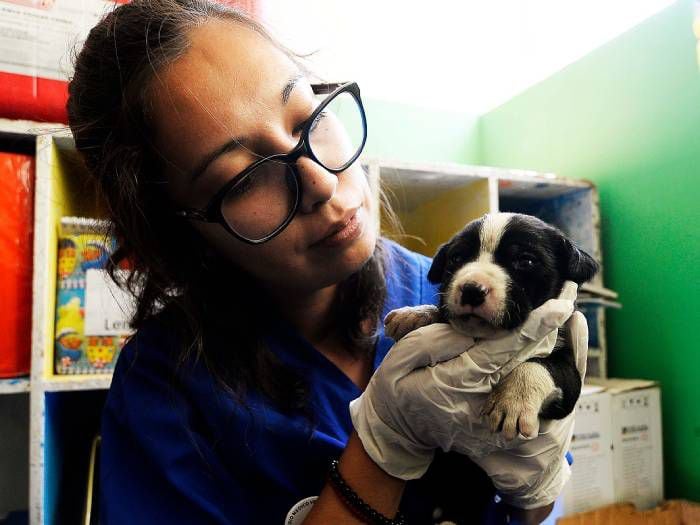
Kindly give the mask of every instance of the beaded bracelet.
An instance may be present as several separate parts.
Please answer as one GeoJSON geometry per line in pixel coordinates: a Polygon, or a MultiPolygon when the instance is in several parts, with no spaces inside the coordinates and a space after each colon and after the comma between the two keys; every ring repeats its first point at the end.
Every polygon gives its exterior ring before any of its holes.
{"type": "Polygon", "coordinates": [[[401,513],[398,513],[394,519],[389,519],[374,509],[368,504],[355,492],[350,487],[339,472],[339,461],[334,458],[331,462],[329,472],[329,478],[332,484],[346,504],[362,519],[373,525],[406,525],[405,519],[401,513]]]}

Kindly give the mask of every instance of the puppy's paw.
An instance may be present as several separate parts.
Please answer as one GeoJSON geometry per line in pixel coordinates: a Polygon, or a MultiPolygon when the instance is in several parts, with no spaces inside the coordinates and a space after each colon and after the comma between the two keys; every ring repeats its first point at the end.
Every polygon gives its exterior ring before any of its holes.
{"type": "Polygon", "coordinates": [[[431,305],[421,305],[419,306],[399,308],[388,313],[384,320],[386,335],[397,341],[413,330],[435,323],[439,320],[439,310],[437,306],[431,305]]]}
{"type": "Polygon", "coordinates": [[[482,409],[482,415],[487,418],[490,428],[494,433],[502,431],[505,439],[510,440],[515,438],[519,433],[528,438],[537,437],[540,424],[538,416],[544,401],[552,390],[553,384],[546,370],[539,364],[526,362],[518,366],[495,387],[488,397],[482,409]]]}
{"type": "Polygon", "coordinates": [[[506,389],[492,391],[484,406],[483,415],[487,417],[490,429],[495,433],[501,431],[505,439],[512,440],[520,433],[527,438],[536,437],[539,431],[539,406],[525,394],[506,389]]]}

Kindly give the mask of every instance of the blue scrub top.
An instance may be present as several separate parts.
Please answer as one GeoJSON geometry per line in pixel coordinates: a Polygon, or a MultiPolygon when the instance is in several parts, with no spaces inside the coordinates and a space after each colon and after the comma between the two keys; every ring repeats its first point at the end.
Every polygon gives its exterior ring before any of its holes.
{"type": "MultiPolygon", "coordinates": [[[[273,323],[267,342],[273,353],[307,377],[318,423],[313,429],[303,417],[283,414],[254,392],[248,394],[248,407],[243,407],[221,391],[203,366],[191,364],[185,377],[176,382],[173,378],[172,350],[178,344],[171,332],[154,320],[148,323],[125,345],[118,360],[103,414],[100,474],[100,512],[102,524],[281,524],[292,505],[307,497],[318,495],[325,482],[330,458],[339,458],[353,429],[347,405],[362,392],[344,373],[299,335],[282,323],[273,323]]],[[[384,239],[387,247],[387,295],[383,314],[401,306],[437,303],[437,289],[426,280],[431,260],[384,239]]],[[[458,488],[463,495],[469,493],[472,480],[465,470],[445,476],[408,482],[401,507],[413,523],[430,523],[436,495],[458,488]]],[[[376,346],[373,367],[377,368],[393,343],[382,331],[376,346]]]]}

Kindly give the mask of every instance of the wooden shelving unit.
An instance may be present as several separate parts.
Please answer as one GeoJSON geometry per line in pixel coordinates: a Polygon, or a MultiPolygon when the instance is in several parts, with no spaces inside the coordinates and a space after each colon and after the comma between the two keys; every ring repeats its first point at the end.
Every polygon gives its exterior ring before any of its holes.
{"type": "Polygon", "coordinates": [[[0,379],[0,395],[5,394],[15,394],[28,393],[30,390],[30,383],[29,378],[25,377],[19,377],[21,378],[9,379],[0,379]]]}
{"type": "MultiPolygon", "coordinates": [[[[30,524],[49,524],[69,522],[74,514],[80,516],[86,481],[90,444],[99,427],[100,412],[111,380],[109,375],[63,376],[54,374],[53,352],[56,285],[57,235],[59,218],[67,215],[98,217],[102,215],[94,191],[78,158],[71,136],[59,126],[0,120],[0,134],[35,141],[36,161],[33,300],[31,374],[29,378],[0,381],[0,398],[13,395],[29,397],[27,419],[29,440],[28,495],[30,524]]],[[[437,246],[468,221],[485,213],[499,210],[530,212],[556,224],[601,262],[597,190],[590,182],[561,179],[551,174],[450,164],[409,163],[382,159],[363,159],[371,180],[381,182],[408,235],[398,240],[417,251],[433,256],[437,246]]],[[[592,348],[589,354],[589,374],[604,377],[606,369],[605,318],[603,308],[594,308],[587,314],[592,328],[592,348]]],[[[594,282],[602,287],[602,271],[594,282]]],[[[14,475],[1,470],[0,476],[14,475]]]]}
{"type": "Polygon", "coordinates": [[[25,497],[0,498],[3,503],[11,504],[24,500],[29,509],[29,519],[32,524],[72,522],[81,514],[83,483],[82,476],[87,474],[78,444],[90,441],[97,431],[101,407],[111,380],[111,375],[79,375],[63,376],[54,374],[53,359],[58,220],[65,215],[101,216],[94,192],[77,157],[71,136],[62,125],[0,119],[0,140],[10,148],[16,146],[26,151],[28,143],[35,152],[35,192],[31,372],[29,377],[0,380],[0,417],[9,422],[0,433],[0,449],[4,457],[0,462],[0,476],[4,479],[12,479],[15,485],[24,487],[25,497]],[[75,479],[67,479],[67,473],[75,473],[75,479]]]}
{"type": "MultiPolygon", "coordinates": [[[[603,258],[601,249],[599,199],[596,187],[588,181],[567,179],[548,173],[446,163],[418,163],[384,159],[363,159],[371,180],[380,182],[402,224],[405,235],[396,239],[408,247],[431,257],[436,253],[437,247],[465,224],[485,213],[500,211],[526,213],[537,216],[558,227],[601,263],[602,269],[603,258]]],[[[598,306],[580,304],[579,308],[583,311],[589,321],[590,343],[588,375],[600,377],[607,377],[607,348],[605,336],[605,309],[598,306]]],[[[603,269],[591,282],[599,287],[603,286],[603,269]]]]}

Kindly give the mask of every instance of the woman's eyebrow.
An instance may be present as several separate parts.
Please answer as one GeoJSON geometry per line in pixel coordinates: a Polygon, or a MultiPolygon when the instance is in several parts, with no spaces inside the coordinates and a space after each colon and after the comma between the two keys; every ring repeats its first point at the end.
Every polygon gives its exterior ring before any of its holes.
{"type": "Polygon", "coordinates": [[[289,79],[283,88],[281,93],[282,101],[283,105],[286,105],[290,97],[292,91],[300,79],[304,78],[305,75],[299,73],[289,79]]]}
{"type": "MultiPolygon", "coordinates": [[[[203,160],[199,163],[192,173],[190,180],[192,183],[205,172],[209,165],[213,163],[218,157],[235,149],[245,142],[245,138],[234,138],[222,145],[212,152],[205,156],[203,160]]],[[[305,74],[298,73],[289,79],[284,86],[281,92],[282,104],[286,105],[292,92],[299,80],[305,77],[305,74]]]]}
{"type": "Polygon", "coordinates": [[[204,158],[197,166],[192,173],[190,180],[190,182],[193,182],[205,172],[209,165],[215,161],[218,157],[235,149],[244,143],[246,139],[244,138],[233,138],[204,157],[204,158]]]}

